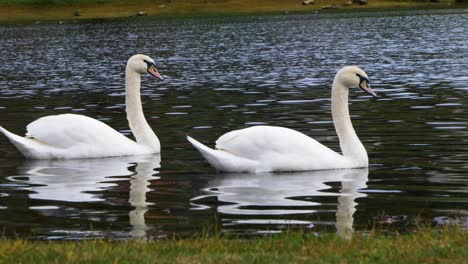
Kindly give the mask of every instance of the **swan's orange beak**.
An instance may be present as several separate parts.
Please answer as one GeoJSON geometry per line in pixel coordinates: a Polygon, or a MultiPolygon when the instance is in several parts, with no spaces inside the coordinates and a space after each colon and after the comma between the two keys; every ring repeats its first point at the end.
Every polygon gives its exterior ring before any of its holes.
{"type": "Polygon", "coordinates": [[[375,98],[377,97],[377,95],[371,88],[369,84],[368,80],[364,79],[362,79],[359,85],[360,88],[366,92],[371,95],[375,98]]]}
{"type": "Polygon", "coordinates": [[[161,75],[156,68],[154,64],[152,64],[147,68],[147,72],[153,76],[161,80],[165,80],[164,79],[161,75]]]}

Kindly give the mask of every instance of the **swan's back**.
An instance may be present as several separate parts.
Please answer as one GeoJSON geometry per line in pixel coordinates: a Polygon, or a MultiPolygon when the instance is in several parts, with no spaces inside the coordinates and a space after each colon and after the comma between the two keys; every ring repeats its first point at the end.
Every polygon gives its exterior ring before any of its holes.
{"type": "Polygon", "coordinates": [[[232,131],[221,136],[216,142],[216,148],[229,151],[230,153],[252,159],[257,159],[267,151],[280,153],[281,152],[291,153],[292,152],[307,152],[312,155],[316,152],[334,152],[321,144],[312,138],[304,134],[294,130],[282,127],[272,126],[254,126],[249,128],[232,131]]]}
{"type": "Polygon", "coordinates": [[[256,126],[248,128],[229,132],[219,138],[216,142],[217,149],[226,151],[236,156],[252,160],[261,161],[266,167],[259,170],[269,171],[280,170],[280,171],[297,170],[308,170],[318,168],[333,168],[338,162],[344,162],[343,156],[337,153],[304,134],[294,130],[282,127],[270,126],[256,126]]]}
{"type": "Polygon", "coordinates": [[[67,148],[76,146],[78,143],[83,145],[100,146],[109,145],[109,143],[118,142],[133,142],[121,134],[116,132],[113,128],[102,122],[86,116],[73,114],[62,114],[43,117],[38,119],[27,126],[26,138],[33,138],[50,146],[58,148],[67,148]]]}

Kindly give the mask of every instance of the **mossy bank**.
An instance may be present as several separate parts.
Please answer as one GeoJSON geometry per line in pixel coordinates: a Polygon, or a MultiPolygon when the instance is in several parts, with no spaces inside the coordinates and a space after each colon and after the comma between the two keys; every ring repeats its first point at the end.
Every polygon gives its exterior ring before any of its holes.
{"type": "Polygon", "coordinates": [[[285,13],[292,12],[336,12],[356,10],[394,9],[463,8],[468,7],[466,0],[421,0],[417,1],[403,0],[360,0],[368,4],[352,4],[351,0],[314,0],[313,4],[304,5],[302,0],[180,0],[158,0],[154,1],[142,0],[131,1],[125,0],[102,0],[98,1],[86,0],[0,0],[0,22],[7,23],[16,22],[72,20],[124,18],[138,16],[153,16],[166,17],[224,15],[285,13]]]}

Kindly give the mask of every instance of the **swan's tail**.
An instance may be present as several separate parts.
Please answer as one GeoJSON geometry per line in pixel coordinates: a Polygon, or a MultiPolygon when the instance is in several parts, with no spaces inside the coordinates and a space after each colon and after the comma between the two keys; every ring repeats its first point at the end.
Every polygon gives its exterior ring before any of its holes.
{"type": "Polygon", "coordinates": [[[240,157],[234,155],[225,151],[212,149],[199,142],[191,137],[187,136],[187,140],[196,148],[211,165],[219,171],[226,171],[230,172],[243,171],[251,171],[254,169],[255,165],[253,161],[240,157]]]}
{"type": "Polygon", "coordinates": [[[209,163],[216,167],[217,166],[213,165],[218,163],[216,156],[216,150],[210,148],[206,146],[198,141],[194,139],[189,136],[187,136],[187,140],[198,150],[209,163]]]}
{"type": "Polygon", "coordinates": [[[1,126],[0,127],[0,132],[6,136],[14,145],[15,143],[13,142],[20,140],[19,138],[23,138],[21,137],[16,135],[10,132],[1,126]]]}
{"type": "Polygon", "coordinates": [[[0,126],[0,132],[6,136],[9,140],[18,150],[20,152],[27,158],[31,157],[32,151],[30,147],[31,144],[32,139],[27,138],[19,136],[10,132],[4,128],[0,126]]]}

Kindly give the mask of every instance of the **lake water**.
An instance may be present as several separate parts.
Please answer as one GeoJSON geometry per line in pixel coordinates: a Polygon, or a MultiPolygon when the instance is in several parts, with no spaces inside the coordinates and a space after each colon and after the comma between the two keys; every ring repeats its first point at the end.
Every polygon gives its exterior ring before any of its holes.
{"type": "Polygon", "coordinates": [[[148,237],[187,236],[195,233],[216,231],[225,234],[251,236],[299,228],[312,232],[335,232],[348,237],[351,231],[366,232],[374,227],[411,230],[417,221],[436,225],[458,223],[468,225],[468,10],[355,13],[349,14],[291,14],[287,15],[184,19],[152,19],[0,26],[0,125],[18,134],[24,134],[27,123],[43,116],[74,112],[96,118],[130,136],[124,109],[124,69],[126,60],[134,53],[145,53],[155,58],[166,81],[160,82],[149,76],[143,77],[142,87],[145,115],[162,142],[162,155],[158,156],[59,161],[30,161],[22,159],[5,137],[0,136],[0,227],[3,236],[46,239],[114,238],[119,239],[148,237]],[[189,135],[212,146],[217,137],[231,130],[262,124],[282,126],[298,130],[339,151],[330,111],[330,86],[336,70],[345,65],[358,65],[366,71],[379,98],[375,99],[357,90],[350,93],[350,110],[354,126],[369,155],[370,169],[284,173],[239,174],[217,173],[184,138],[189,135]]]}

